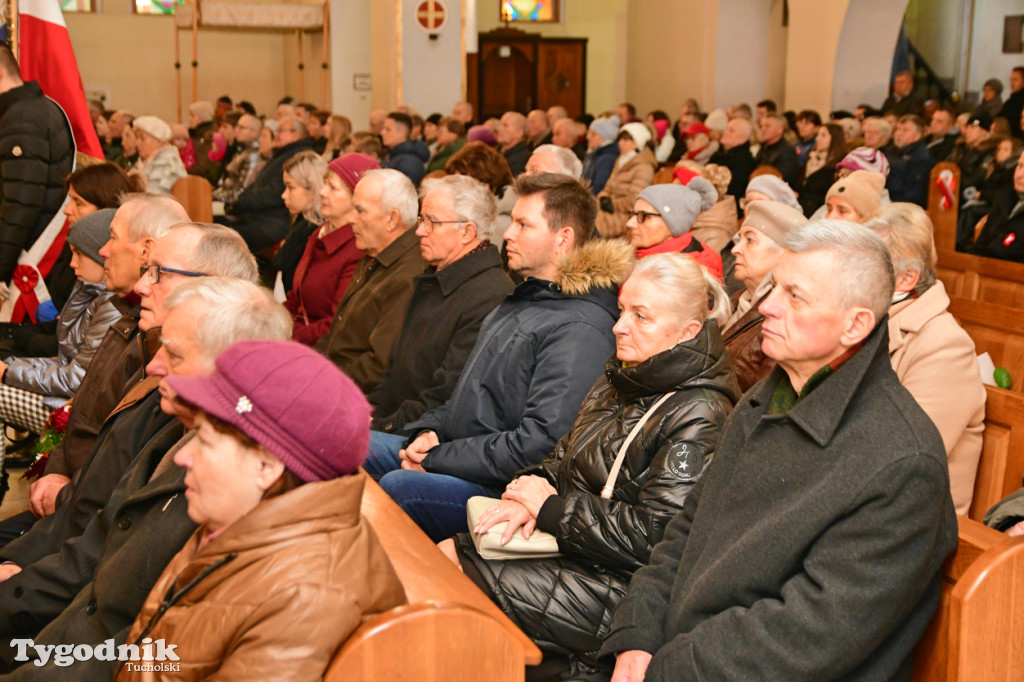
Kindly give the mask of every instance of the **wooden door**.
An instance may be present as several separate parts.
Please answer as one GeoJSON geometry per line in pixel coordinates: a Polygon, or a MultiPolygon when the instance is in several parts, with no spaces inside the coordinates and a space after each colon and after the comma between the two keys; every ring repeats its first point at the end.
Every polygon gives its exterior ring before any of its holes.
{"type": "Polygon", "coordinates": [[[532,41],[509,41],[507,42],[481,42],[479,57],[480,98],[478,119],[482,122],[490,117],[499,117],[507,111],[515,111],[526,112],[535,107],[536,95],[536,43],[532,41]]]}
{"type": "Polygon", "coordinates": [[[585,102],[586,56],[586,39],[545,39],[538,44],[537,63],[537,108],[546,109],[555,105],[563,105],[571,118],[576,118],[584,112],[585,102]]]}

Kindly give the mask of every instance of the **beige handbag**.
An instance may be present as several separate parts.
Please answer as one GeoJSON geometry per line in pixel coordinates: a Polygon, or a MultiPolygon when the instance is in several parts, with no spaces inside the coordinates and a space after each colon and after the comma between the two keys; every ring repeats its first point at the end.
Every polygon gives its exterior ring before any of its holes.
{"type": "MultiPolygon", "coordinates": [[[[502,500],[483,496],[474,496],[467,501],[467,518],[471,536],[478,554],[485,559],[498,560],[533,558],[548,558],[561,556],[556,537],[549,533],[535,529],[529,539],[523,539],[520,529],[516,531],[505,545],[501,545],[501,537],[507,526],[508,521],[495,524],[487,531],[481,534],[473,533],[473,529],[484,512],[497,504],[502,500]]],[[[611,499],[615,482],[621,469],[626,451],[647,421],[662,404],[676,392],[672,391],[662,396],[641,418],[631,430],[620,447],[601,493],[602,499],[611,499]]]]}

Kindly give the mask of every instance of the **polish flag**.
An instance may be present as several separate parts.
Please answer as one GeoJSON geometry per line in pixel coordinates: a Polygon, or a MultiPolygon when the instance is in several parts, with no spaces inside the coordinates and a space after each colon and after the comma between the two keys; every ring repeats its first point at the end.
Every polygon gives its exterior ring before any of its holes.
{"type": "Polygon", "coordinates": [[[19,15],[19,63],[22,79],[38,81],[43,93],[58,103],[64,110],[70,122],[78,151],[99,159],[103,158],[102,149],[90,117],[83,87],[70,39],[58,0],[21,0],[18,5],[19,15]]]}

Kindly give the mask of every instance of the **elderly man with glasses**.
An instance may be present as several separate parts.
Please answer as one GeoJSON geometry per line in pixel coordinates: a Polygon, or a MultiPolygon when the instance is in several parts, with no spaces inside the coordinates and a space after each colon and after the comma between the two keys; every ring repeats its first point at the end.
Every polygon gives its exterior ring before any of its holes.
{"type": "Polygon", "coordinates": [[[468,176],[455,175],[423,182],[422,205],[415,234],[420,238],[420,252],[428,267],[425,272],[414,279],[412,296],[398,340],[391,354],[390,366],[378,385],[367,396],[374,410],[372,428],[389,433],[400,432],[406,423],[416,420],[426,411],[440,406],[449,398],[478,335],[484,318],[513,290],[513,283],[504,271],[496,245],[501,239],[495,232],[497,201],[487,186],[468,176]]]}

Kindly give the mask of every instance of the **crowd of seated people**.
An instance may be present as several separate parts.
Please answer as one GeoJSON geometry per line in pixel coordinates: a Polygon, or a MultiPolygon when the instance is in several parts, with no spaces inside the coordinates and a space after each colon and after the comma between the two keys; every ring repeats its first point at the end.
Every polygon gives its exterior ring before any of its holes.
{"type": "MultiPolygon", "coordinates": [[[[705,112],[686,101],[674,123],[662,109],[641,117],[629,102],[573,120],[560,105],[478,121],[469,102],[424,118],[410,105],[372,112],[364,127],[341,114],[287,99],[264,117],[246,102],[194,102],[182,131],[155,117],[119,109],[98,121],[108,161],[68,176],[70,237],[78,283],[63,311],[56,352],[44,359],[11,358],[0,364],[0,421],[44,432],[55,409],[68,417],[62,441],[38,462],[27,509],[0,521],[0,669],[14,679],[144,679],[133,667],[93,658],[64,668],[32,648],[26,659],[11,642],[144,645],[146,638],[178,644],[182,679],[318,676],[360,620],[406,602],[402,586],[359,506],[367,475],[546,655],[536,679],[904,678],[938,601],[940,566],[956,546],[957,516],[969,509],[981,452],[985,397],[971,340],[948,311],[950,300],[937,278],[933,226],[924,210],[932,164],[949,159],[961,164],[966,210],[984,220],[972,250],[1012,258],[1016,223],[1024,219],[1024,158],[1014,138],[995,138],[989,129],[1024,99],[1024,70],[1015,70],[1006,104],[995,80],[959,132],[954,113],[918,98],[908,73],[898,73],[886,103],[849,112],[781,112],[771,99],[705,112]],[[194,223],[169,191],[187,173],[208,179],[224,211],[215,224],[194,223]],[[500,545],[552,536],[555,556],[490,559],[477,543],[500,523],[500,545]],[[491,498],[490,508],[471,524],[466,511],[474,497],[491,498]]],[[[1024,526],[1018,495],[992,511],[993,524],[1018,534],[1024,526]]]]}

